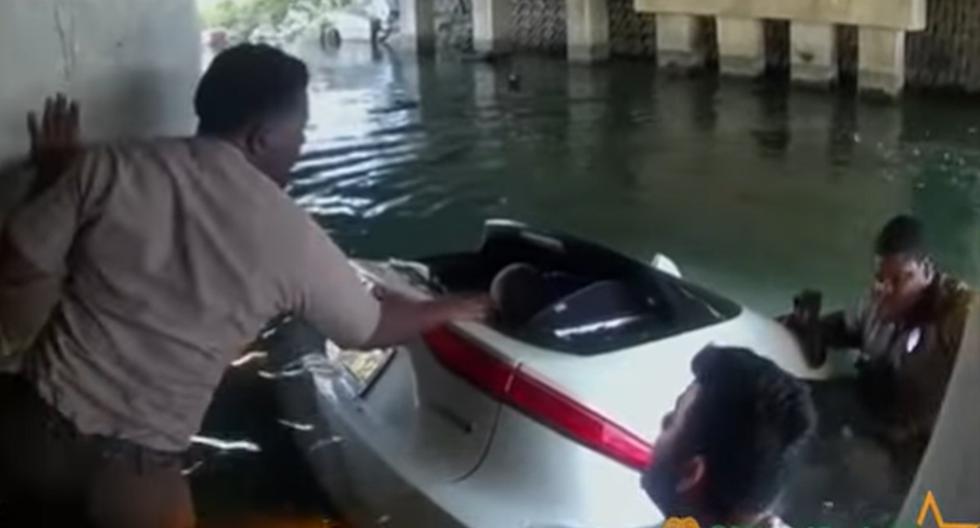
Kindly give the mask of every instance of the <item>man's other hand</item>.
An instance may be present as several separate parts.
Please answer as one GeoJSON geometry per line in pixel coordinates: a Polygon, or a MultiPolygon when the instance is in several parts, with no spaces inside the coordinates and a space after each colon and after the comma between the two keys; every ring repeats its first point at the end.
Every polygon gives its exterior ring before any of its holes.
{"type": "Polygon", "coordinates": [[[471,321],[484,321],[489,317],[492,307],[492,303],[488,295],[479,295],[481,296],[459,297],[451,297],[442,299],[438,301],[441,305],[445,320],[450,321],[458,321],[462,322],[471,321]]]}
{"type": "Polygon", "coordinates": [[[80,109],[78,103],[59,93],[55,96],[46,98],[42,115],[39,121],[36,112],[30,112],[27,117],[27,124],[30,137],[31,159],[38,171],[38,180],[35,186],[35,191],[43,190],[65,172],[81,150],[80,133],[80,109]]]}

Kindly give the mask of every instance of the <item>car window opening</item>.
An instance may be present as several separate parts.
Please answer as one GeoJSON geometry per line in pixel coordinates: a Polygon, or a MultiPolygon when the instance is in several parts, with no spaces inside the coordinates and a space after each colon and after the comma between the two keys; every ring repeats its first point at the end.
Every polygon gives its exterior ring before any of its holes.
{"type": "Polygon", "coordinates": [[[595,244],[568,236],[527,231],[522,225],[490,226],[481,249],[474,252],[445,255],[419,259],[429,270],[427,283],[431,289],[444,293],[490,292],[500,310],[491,326],[512,338],[547,349],[585,356],[612,352],[711,326],[734,318],[742,311],[739,305],[701,288],[595,244]]]}

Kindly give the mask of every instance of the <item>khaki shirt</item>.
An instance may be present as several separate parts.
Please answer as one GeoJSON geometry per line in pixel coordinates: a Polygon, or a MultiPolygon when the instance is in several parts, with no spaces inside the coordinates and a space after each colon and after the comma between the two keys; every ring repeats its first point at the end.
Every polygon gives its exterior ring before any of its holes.
{"type": "Polygon", "coordinates": [[[32,342],[24,356],[23,369],[41,395],[86,434],[110,435],[163,451],[183,451],[196,431],[224,370],[271,318],[288,311],[303,317],[341,346],[360,346],[374,333],[380,318],[379,303],[367,293],[346,258],[319,226],[228,142],[197,137],[91,149],[57,184],[15,212],[7,222],[0,264],[0,334],[10,347],[32,342]]]}
{"type": "Polygon", "coordinates": [[[930,434],[941,406],[963,337],[967,318],[975,296],[966,284],[949,276],[939,275],[927,291],[924,298],[907,321],[897,323],[884,320],[869,297],[863,300],[856,311],[837,321],[825,322],[824,336],[826,345],[833,347],[854,347],[860,350],[858,364],[863,391],[879,416],[900,427],[901,434],[919,436],[930,434]]]}

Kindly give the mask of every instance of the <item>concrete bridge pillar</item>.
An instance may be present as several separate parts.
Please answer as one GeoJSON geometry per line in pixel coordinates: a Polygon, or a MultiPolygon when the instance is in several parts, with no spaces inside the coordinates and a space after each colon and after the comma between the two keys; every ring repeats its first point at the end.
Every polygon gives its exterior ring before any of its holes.
{"type": "Polygon", "coordinates": [[[838,73],[836,45],[836,31],[834,25],[821,23],[792,22],[790,29],[791,76],[794,81],[807,84],[826,85],[836,80],[838,73]]]}
{"type": "Polygon", "coordinates": [[[435,11],[434,0],[400,0],[400,29],[402,42],[407,50],[421,54],[431,54],[435,52],[436,44],[435,11]]]}
{"type": "Polygon", "coordinates": [[[606,0],[566,0],[567,32],[567,56],[569,61],[574,62],[588,63],[606,60],[610,56],[608,7],[606,0]]]}
{"type": "Polygon", "coordinates": [[[793,80],[801,83],[827,85],[836,80],[838,73],[836,42],[836,25],[858,26],[859,30],[859,82],[862,89],[897,95],[904,85],[905,36],[907,32],[924,30],[927,26],[927,0],[632,0],[638,12],[655,14],[658,19],[658,43],[661,66],[693,66],[701,63],[703,50],[697,50],[695,17],[714,17],[717,21],[720,65],[723,73],[739,75],[757,75],[765,69],[763,20],[790,21],[790,58],[793,80]]]}
{"type": "Polygon", "coordinates": [[[757,77],[764,73],[766,67],[765,44],[763,21],[758,19],[718,17],[717,22],[718,48],[719,54],[719,66],[722,74],[736,76],[757,77]]]}
{"type": "Polygon", "coordinates": [[[698,31],[698,22],[695,16],[672,14],[657,14],[657,54],[658,66],[662,68],[676,68],[685,70],[700,67],[704,62],[703,51],[700,45],[698,31]]]}
{"type": "Polygon", "coordinates": [[[511,50],[512,40],[512,24],[511,15],[512,9],[509,1],[499,0],[473,0],[472,8],[474,48],[477,53],[484,54],[490,54],[505,53],[511,50]]]}
{"type": "Polygon", "coordinates": [[[902,31],[864,27],[859,29],[859,88],[864,91],[878,92],[893,96],[899,94],[905,85],[905,55],[906,33],[902,31]]]}

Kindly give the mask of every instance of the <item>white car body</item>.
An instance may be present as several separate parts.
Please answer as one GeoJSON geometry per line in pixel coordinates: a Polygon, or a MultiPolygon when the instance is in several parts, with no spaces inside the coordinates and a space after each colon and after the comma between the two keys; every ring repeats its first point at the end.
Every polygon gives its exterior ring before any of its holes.
{"type": "MultiPolygon", "coordinates": [[[[531,527],[632,528],[655,525],[663,519],[639,485],[639,470],[587,446],[533,410],[535,404],[553,415],[581,421],[580,412],[604,419],[616,430],[652,443],[659,431],[661,419],[692,379],[691,360],[708,343],[748,347],[801,378],[824,379],[829,372],[808,368],[794,338],[781,325],[742,306],[739,313],[725,322],[597,355],[574,354],[536,346],[483,323],[454,325],[449,335],[487,353],[486,358],[468,357],[453,368],[423,340],[398,348],[384,365],[385,353],[374,353],[381,366],[355,376],[358,358],[329,346],[328,364],[314,370],[313,382],[286,391],[284,401],[290,419],[315,421],[317,432],[299,431],[297,437],[334,505],[356,526],[515,528],[531,527]],[[458,370],[491,371],[502,364],[528,378],[537,391],[557,395],[555,400],[539,398],[540,392],[529,392],[532,410],[519,409],[510,398],[478,386],[458,370]]],[[[427,296],[404,270],[415,267],[362,261],[357,265],[371,281],[410,296],[427,296]]],[[[525,242],[547,246],[562,240],[515,224],[496,222],[487,229],[526,233],[525,242]]],[[[517,377],[505,383],[515,392],[520,382],[517,377]]],[[[307,355],[307,365],[324,362],[307,355]]],[[[663,272],[648,268],[650,273],[667,278],[663,272]]]]}

